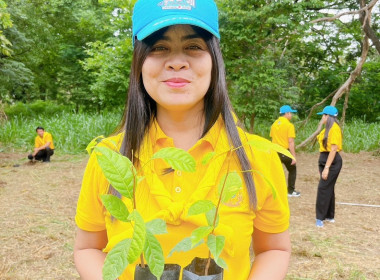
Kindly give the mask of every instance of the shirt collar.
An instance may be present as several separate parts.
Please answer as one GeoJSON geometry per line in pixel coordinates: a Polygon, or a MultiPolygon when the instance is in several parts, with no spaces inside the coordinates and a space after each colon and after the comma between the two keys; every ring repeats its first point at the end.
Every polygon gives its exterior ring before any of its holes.
{"type": "MultiPolygon", "coordinates": [[[[209,130],[205,136],[198,140],[195,146],[201,143],[206,142],[210,144],[214,150],[215,150],[222,129],[224,127],[224,123],[221,116],[219,116],[217,120],[210,130],[209,130]]],[[[154,119],[150,127],[149,131],[149,135],[152,145],[157,144],[162,141],[169,141],[170,144],[174,146],[174,144],[173,139],[165,134],[159,125],[156,119],[154,119]]]]}
{"type": "Polygon", "coordinates": [[[291,122],[285,117],[281,116],[280,115],[279,120],[287,122],[291,122]]]}

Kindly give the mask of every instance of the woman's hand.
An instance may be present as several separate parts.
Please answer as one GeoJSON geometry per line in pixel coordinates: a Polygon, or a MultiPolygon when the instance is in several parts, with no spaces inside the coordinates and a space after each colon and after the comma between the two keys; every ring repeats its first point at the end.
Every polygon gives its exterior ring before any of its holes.
{"type": "Polygon", "coordinates": [[[322,178],[323,180],[327,180],[329,172],[329,167],[325,167],[322,173],[322,178]]]}

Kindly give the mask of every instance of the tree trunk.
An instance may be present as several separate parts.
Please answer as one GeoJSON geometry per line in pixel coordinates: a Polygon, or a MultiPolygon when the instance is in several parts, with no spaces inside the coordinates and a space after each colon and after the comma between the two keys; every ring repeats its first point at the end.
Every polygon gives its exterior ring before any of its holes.
{"type": "MultiPolygon", "coordinates": [[[[368,13],[366,10],[365,12],[361,12],[359,15],[359,19],[362,25],[362,27],[366,35],[370,38],[376,49],[379,54],[380,54],[380,41],[373,29],[371,27],[371,14],[366,14],[368,13]],[[365,19],[368,18],[368,20],[365,19]]],[[[358,0],[360,7],[360,8],[364,8],[366,5],[365,0],[358,0]]]]}
{"type": "MultiPolygon", "coordinates": [[[[364,34],[365,33],[362,44],[362,51],[360,59],[356,67],[350,74],[349,78],[345,82],[336,92],[333,97],[331,104],[333,106],[335,106],[337,102],[342,96],[344,93],[348,93],[352,85],[355,81],[357,77],[361,74],[362,68],[367,58],[368,53],[369,49],[369,38],[363,29],[364,34]]],[[[297,149],[305,147],[311,141],[318,135],[322,128],[322,122],[320,121],[316,131],[305,140],[296,147],[297,149]]],[[[373,5],[369,8],[367,12],[368,14],[365,18],[366,23],[364,23],[369,25],[369,23],[371,16],[372,9],[374,5],[377,1],[370,1],[373,5]]],[[[365,1],[361,0],[359,1],[365,1]]],[[[336,17],[331,18],[337,18],[336,17]]],[[[330,19],[325,19],[328,20],[330,19]]]]}

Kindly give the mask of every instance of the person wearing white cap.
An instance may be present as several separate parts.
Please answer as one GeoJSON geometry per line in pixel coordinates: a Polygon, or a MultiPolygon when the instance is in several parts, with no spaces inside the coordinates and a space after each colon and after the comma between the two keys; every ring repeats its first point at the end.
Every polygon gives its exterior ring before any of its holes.
{"type": "Polygon", "coordinates": [[[270,132],[270,137],[272,138],[272,142],[277,144],[289,150],[294,157],[294,159],[288,157],[280,153],[278,154],[282,163],[283,163],[288,171],[288,197],[300,197],[300,192],[295,190],[296,175],[297,171],[296,166],[296,158],[295,145],[294,140],[296,136],[295,129],[294,125],[290,121],[294,115],[292,114],[298,111],[293,109],[288,105],[283,105],[280,109],[280,117],[272,124],[270,132]]]}
{"type": "Polygon", "coordinates": [[[320,175],[320,179],[318,187],[316,203],[316,227],[324,227],[324,221],[335,223],[335,185],[341,169],[342,167],[342,159],[339,153],[342,149],[342,132],[337,119],[338,111],[334,106],[326,106],[322,112],[317,113],[318,115],[322,115],[322,121],[325,127],[317,137],[320,147],[320,154],[318,163],[320,175]]]}
{"type": "MultiPolygon", "coordinates": [[[[168,258],[169,253],[178,242],[191,235],[194,230],[209,225],[203,216],[188,216],[188,209],[194,202],[207,199],[218,203],[218,184],[228,171],[237,171],[244,185],[236,196],[221,204],[218,223],[212,234],[225,236],[225,246],[220,255],[227,265],[223,275],[225,280],[262,279],[285,279],[290,258],[289,211],[285,178],[281,163],[276,152],[267,152],[244,144],[253,139],[266,142],[263,138],[249,134],[237,127],[226,85],[224,64],[220,50],[217,6],[213,0],[170,1],[152,0],[138,0],[134,6],[132,31],[134,49],[127,104],[119,132],[98,144],[102,146],[113,143],[110,147],[118,150],[132,161],[139,175],[144,178],[136,187],[136,208],[146,222],[158,218],[165,220],[168,233],[156,236],[162,247],[166,263],[174,263],[186,267],[194,257],[208,258],[209,251],[205,243],[187,252],[175,253],[168,258]],[[170,165],[161,160],[150,160],[153,154],[162,149],[174,147],[188,151],[197,163],[195,173],[173,171],[170,165]],[[202,159],[211,152],[217,155],[204,165],[202,159]],[[251,247],[255,255],[252,265],[251,247]]],[[[106,256],[119,242],[133,236],[130,224],[112,218],[99,199],[100,194],[120,195],[105,179],[93,151],[86,168],[78,201],[75,220],[78,227],[74,249],[75,265],[82,279],[102,280],[102,266],[106,256]]],[[[138,259],[128,265],[123,273],[119,276],[119,280],[132,279],[138,259]]],[[[132,211],[130,202],[123,197],[127,207],[132,211]]]]}

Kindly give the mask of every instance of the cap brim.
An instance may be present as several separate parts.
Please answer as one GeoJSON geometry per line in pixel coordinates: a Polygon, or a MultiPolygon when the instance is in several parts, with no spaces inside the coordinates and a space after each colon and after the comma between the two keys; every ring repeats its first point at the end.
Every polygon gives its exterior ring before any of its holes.
{"type": "Polygon", "coordinates": [[[154,21],[150,23],[138,32],[137,32],[136,36],[138,40],[142,40],[144,39],[155,32],[165,27],[174,25],[179,24],[187,24],[197,26],[206,30],[211,33],[219,39],[220,39],[220,37],[219,33],[214,30],[202,21],[192,17],[188,16],[169,15],[169,16],[164,17],[157,19],[154,21]]]}
{"type": "Polygon", "coordinates": [[[297,113],[297,110],[291,110],[292,113],[297,113]]]}
{"type": "Polygon", "coordinates": [[[317,115],[323,115],[325,113],[321,112],[318,112],[317,115]]]}

